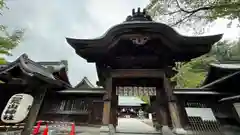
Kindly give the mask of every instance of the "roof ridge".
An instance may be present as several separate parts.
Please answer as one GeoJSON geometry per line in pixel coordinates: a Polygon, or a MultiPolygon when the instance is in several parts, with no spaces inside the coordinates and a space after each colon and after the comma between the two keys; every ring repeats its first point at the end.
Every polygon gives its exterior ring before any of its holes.
{"type": "Polygon", "coordinates": [[[93,89],[95,87],[85,75],[83,79],[89,84],[87,85],[90,85],[93,89]]]}
{"type": "Polygon", "coordinates": [[[82,80],[81,79],[80,83],[79,83],[74,87],[77,88],[84,84],[84,82],[91,88],[95,88],[95,87],[89,80],[85,75],[82,80]]]}

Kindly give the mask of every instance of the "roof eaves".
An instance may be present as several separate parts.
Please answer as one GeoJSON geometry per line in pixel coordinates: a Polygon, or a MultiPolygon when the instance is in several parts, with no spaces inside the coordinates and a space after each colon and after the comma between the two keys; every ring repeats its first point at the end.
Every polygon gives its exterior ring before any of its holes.
{"type": "Polygon", "coordinates": [[[201,89],[208,88],[212,86],[220,83],[227,79],[228,79],[236,75],[239,75],[240,73],[240,71],[236,71],[238,72],[235,72],[231,74],[224,76],[216,80],[201,87],[200,86],[201,89]]]}

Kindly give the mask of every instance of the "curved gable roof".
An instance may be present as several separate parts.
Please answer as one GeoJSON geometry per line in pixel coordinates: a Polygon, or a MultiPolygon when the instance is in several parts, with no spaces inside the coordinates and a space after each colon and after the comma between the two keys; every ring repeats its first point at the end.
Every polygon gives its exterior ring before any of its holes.
{"type": "Polygon", "coordinates": [[[79,84],[76,85],[75,88],[95,88],[95,86],[89,81],[87,77],[84,77],[79,84]]]}
{"type": "MultiPolygon", "coordinates": [[[[33,76],[34,76],[48,83],[50,83],[65,87],[66,88],[71,88],[71,85],[68,83],[60,79],[55,77],[48,69],[38,63],[31,60],[30,60],[26,54],[22,54],[18,59],[13,62],[9,63],[6,65],[0,67],[0,77],[2,77],[7,74],[10,73],[10,74],[14,74],[14,69],[16,69],[24,74],[24,75],[32,77],[33,76]]],[[[9,79],[12,77],[8,78],[9,79]]]]}

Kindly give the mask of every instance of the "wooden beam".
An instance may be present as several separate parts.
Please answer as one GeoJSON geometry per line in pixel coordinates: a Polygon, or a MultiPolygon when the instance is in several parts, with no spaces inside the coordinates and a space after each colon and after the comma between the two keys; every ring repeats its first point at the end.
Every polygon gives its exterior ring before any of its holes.
{"type": "Polygon", "coordinates": [[[130,78],[128,77],[133,78],[143,77],[154,78],[162,78],[164,73],[162,70],[156,69],[112,69],[111,72],[112,77],[115,78],[121,77],[122,78],[130,78]]]}

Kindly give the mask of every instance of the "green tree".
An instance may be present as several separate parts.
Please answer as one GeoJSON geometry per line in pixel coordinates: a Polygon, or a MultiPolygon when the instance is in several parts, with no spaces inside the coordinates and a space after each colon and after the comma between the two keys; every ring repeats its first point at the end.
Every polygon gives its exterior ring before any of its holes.
{"type": "Polygon", "coordinates": [[[227,41],[219,42],[215,45],[212,48],[211,55],[214,55],[216,58],[220,63],[228,61],[240,61],[240,39],[236,40],[238,41],[227,41]]]}
{"type": "Polygon", "coordinates": [[[200,86],[205,78],[207,74],[210,62],[211,63],[225,63],[229,62],[234,61],[234,63],[239,62],[240,64],[240,40],[236,41],[225,41],[219,42],[213,46],[213,47],[210,53],[194,59],[189,62],[185,63],[178,64],[177,68],[175,69],[179,72],[172,78],[172,80],[177,82],[177,88],[192,88],[200,86]]]}
{"type": "Polygon", "coordinates": [[[211,54],[215,56],[218,61],[225,61],[229,60],[231,53],[231,49],[233,42],[231,42],[224,40],[226,41],[220,42],[219,42],[212,47],[212,49],[211,54]]]}
{"type": "Polygon", "coordinates": [[[209,64],[217,61],[212,55],[209,55],[207,54],[192,60],[189,62],[184,64],[178,69],[178,73],[172,78],[172,80],[177,82],[177,84],[176,88],[194,88],[200,86],[202,82],[206,76],[209,64]]]}
{"type": "Polygon", "coordinates": [[[1,25],[0,28],[0,54],[5,55],[11,55],[10,50],[14,49],[20,42],[23,36],[24,31],[20,29],[16,30],[13,30],[15,31],[11,33],[9,32],[8,31],[6,26],[1,25]]]}
{"type": "MultiPolygon", "coordinates": [[[[11,55],[11,52],[10,51],[16,47],[20,42],[21,38],[22,39],[24,31],[22,30],[24,29],[17,29],[12,32],[9,32],[8,28],[7,30],[7,26],[1,25],[0,26],[0,64],[3,63],[5,63],[5,60],[2,58],[1,57],[5,55],[11,55]]],[[[0,0],[0,11],[3,11],[3,8],[7,8],[6,7],[4,0],[0,0]]]]}
{"type": "Polygon", "coordinates": [[[150,100],[149,96],[140,96],[139,98],[143,101],[148,104],[150,104],[150,100]]]}
{"type": "Polygon", "coordinates": [[[0,58],[0,65],[3,64],[7,63],[5,62],[7,61],[3,58],[0,58]]]}
{"type": "Polygon", "coordinates": [[[4,0],[0,0],[0,9],[2,12],[2,9],[7,8],[6,5],[5,1],[4,0]]]}
{"type": "MultiPolygon", "coordinates": [[[[147,9],[151,16],[156,20],[167,24],[173,27],[177,26],[181,26],[186,30],[190,29],[197,33],[194,34],[201,34],[205,32],[207,28],[208,24],[219,18],[223,18],[231,20],[227,26],[231,26],[233,20],[240,20],[240,0],[231,1],[221,0],[151,0],[147,8],[147,9]]],[[[171,79],[177,82],[177,87],[183,88],[184,87],[190,88],[191,87],[198,87],[204,79],[206,75],[209,63],[216,62],[222,62],[232,60],[240,60],[240,41],[232,42],[226,41],[221,42],[213,46],[212,51],[208,54],[192,60],[187,63],[176,63],[175,69],[179,72],[171,79]]]]}
{"type": "MultiPolygon", "coordinates": [[[[232,20],[236,19],[240,20],[240,0],[229,1],[225,0],[150,0],[150,2],[147,7],[147,9],[152,16],[156,19],[168,24],[171,26],[180,26],[184,25],[185,29],[189,28],[193,30],[199,32],[195,34],[198,34],[202,33],[204,32],[206,28],[206,24],[208,24],[218,18],[224,18],[232,20]],[[198,30],[196,30],[200,28],[200,27],[203,29],[198,30]]],[[[232,24],[230,20],[229,25],[231,25],[232,24]]]]}

